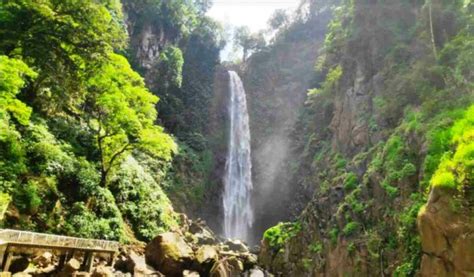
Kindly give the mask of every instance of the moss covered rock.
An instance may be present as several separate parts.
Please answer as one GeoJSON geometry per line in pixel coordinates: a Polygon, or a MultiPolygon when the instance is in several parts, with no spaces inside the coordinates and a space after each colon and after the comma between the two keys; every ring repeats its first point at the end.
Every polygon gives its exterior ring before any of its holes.
{"type": "Polygon", "coordinates": [[[146,246],[145,253],[146,262],[154,267],[168,276],[181,276],[183,269],[190,269],[194,255],[191,248],[178,233],[169,232],[158,235],[146,246]]]}

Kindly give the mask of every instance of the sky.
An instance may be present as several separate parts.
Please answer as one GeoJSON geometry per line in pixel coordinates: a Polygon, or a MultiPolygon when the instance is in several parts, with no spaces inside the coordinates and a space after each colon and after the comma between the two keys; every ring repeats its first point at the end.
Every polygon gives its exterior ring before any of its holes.
{"type": "Polygon", "coordinates": [[[301,0],[213,0],[214,4],[208,13],[209,16],[225,24],[230,24],[236,26],[246,25],[254,32],[265,28],[268,20],[276,9],[295,9],[301,0]]]}
{"type": "MultiPolygon", "coordinates": [[[[269,19],[275,10],[282,9],[292,10],[296,9],[300,1],[301,0],[213,0],[213,7],[208,11],[207,15],[220,22],[228,28],[230,26],[248,26],[253,33],[266,28],[269,19]]],[[[220,57],[224,60],[230,60],[234,59],[231,45],[227,45],[227,46],[222,52],[220,57]]]]}

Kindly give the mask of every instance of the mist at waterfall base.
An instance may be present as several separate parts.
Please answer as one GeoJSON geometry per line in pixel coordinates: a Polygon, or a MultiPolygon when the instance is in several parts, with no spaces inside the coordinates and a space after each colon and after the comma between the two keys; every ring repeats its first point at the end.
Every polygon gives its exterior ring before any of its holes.
{"type": "Polygon", "coordinates": [[[224,233],[225,237],[235,239],[240,239],[244,241],[248,241],[250,228],[252,227],[254,216],[251,201],[252,192],[253,188],[251,170],[252,170],[249,119],[246,97],[245,91],[241,80],[236,72],[229,71],[229,91],[230,95],[229,106],[230,129],[228,150],[224,181],[223,207],[224,211],[224,233]]]}

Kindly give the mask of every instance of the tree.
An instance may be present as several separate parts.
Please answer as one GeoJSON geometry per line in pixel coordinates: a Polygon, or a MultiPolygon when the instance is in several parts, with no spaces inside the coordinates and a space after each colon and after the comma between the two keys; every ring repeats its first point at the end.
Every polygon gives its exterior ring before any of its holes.
{"type": "Polygon", "coordinates": [[[265,47],[266,43],[265,38],[262,32],[252,34],[247,26],[243,26],[236,28],[234,35],[234,40],[235,44],[243,50],[243,61],[245,62],[248,56],[249,51],[253,51],[261,49],[265,47]]]}
{"type": "Polygon", "coordinates": [[[88,81],[88,94],[85,105],[87,124],[95,136],[100,157],[101,185],[106,187],[109,174],[119,163],[124,156],[134,150],[139,149],[161,159],[170,160],[172,153],[176,150],[176,146],[172,138],[163,132],[162,128],[154,124],[157,114],[155,106],[159,98],[150,93],[145,87],[143,79],[136,72],[132,70],[127,60],[122,56],[115,54],[109,54],[109,62],[98,69],[96,75],[88,81]]]}
{"type": "Polygon", "coordinates": [[[92,74],[97,62],[104,58],[106,53],[112,49],[124,48],[126,41],[126,33],[121,23],[122,17],[120,3],[115,0],[86,0],[82,1],[72,0],[4,0],[0,5],[0,53],[9,56],[20,56],[30,66],[35,68],[39,75],[34,84],[29,87],[25,99],[29,103],[42,110],[55,112],[60,111],[66,111],[70,113],[76,113],[77,102],[81,101],[84,97],[83,81],[87,79],[87,75],[92,74]]]}
{"type": "Polygon", "coordinates": [[[182,84],[182,71],[184,63],[183,55],[181,49],[173,46],[168,46],[161,52],[160,57],[160,70],[161,80],[163,81],[165,89],[172,85],[173,85],[179,88],[182,84]]]}
{"type": "MultiPolygon", "coordinates": [[[[24,159],[25,153],[23,148],[20,134],[16,129],[15,124],[12,124],[12,117],[19,125],[28,125],[32,109],[17,98],[17,95],[26,83],[25,79],[36,77],[36,73],[20,60],[15,59],[11,59],[5,56],[0,56],[0,185],[4,179],[9,180],[13,180],[18,179],[16,175],[25,171],[26,167],[24,163],[24,159]]],[[[0,190],[4,190],[3,185],[0,190]]]]}
{"type": "Polygon", "coordinates": [[[24,103],[17,99],[17,95],[26,83],[24,78],[29,77],[33,78],[38,75],[22,61],[15,59],[11,59],[6,56],[0,56],[0,113],[2,110],[7,112],[17,120],[17,122],[23,125],[27,125],[31,114],[31,108],[24,103]]]}
{"type": "Polygon", "coordinates": [[[198,12],[200,16],[205,18],[204,16],[207,12],[212,6],[213,5],[213,1],[211,0],[194,0],[194,2],[197,8],[198,12]]]}
{"type": "Polygon", "coordinates": [[[284,9],[277,9],[273,14],[270,19],[269,18],[268,25],[274,30],[276,30],[285,25],[288,24],[289,20],[289,17],[287,13],[284,9]]]}

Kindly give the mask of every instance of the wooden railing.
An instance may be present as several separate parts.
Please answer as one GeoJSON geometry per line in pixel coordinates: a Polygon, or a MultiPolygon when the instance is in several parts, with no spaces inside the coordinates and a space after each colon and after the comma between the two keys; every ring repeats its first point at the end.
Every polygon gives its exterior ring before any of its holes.
{"type": "Polygon", "coordinates": [[[26,244],[31,245],[36,245],[56,247],[73,248],[80,250],[87,250],[108,251],[113,252],[118,251],[119,243],[115,241],[88,239],[56,235],[17,230],[5,229],[0,229],[0,240],[4,243],[26,244]]]}
{"type": "Polygon", "coordinates": [[[8,271],[14,253],[30,253],[32,249],[36,249],[35,253],[49,250],[59,255],[60,259],[58,266],[59,271],[67,261],[78,253],[83,253],[83,262],[82,266],[83,270],[90,272],[93,263],[94,255],[105,256],[110,264],[113,264],[114,259],[119,249],[119,243],[115,241],[88,239],[50,234],[38,233],[26,231],[6,229],[0,229],[0,266],[3,271],[8,271]]]}

